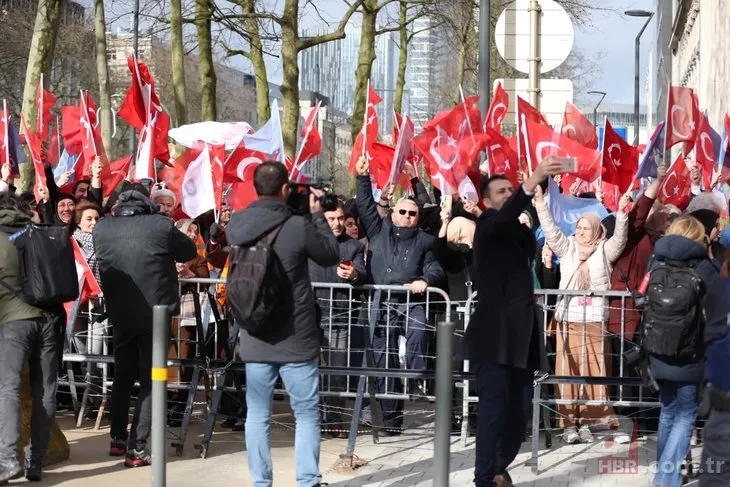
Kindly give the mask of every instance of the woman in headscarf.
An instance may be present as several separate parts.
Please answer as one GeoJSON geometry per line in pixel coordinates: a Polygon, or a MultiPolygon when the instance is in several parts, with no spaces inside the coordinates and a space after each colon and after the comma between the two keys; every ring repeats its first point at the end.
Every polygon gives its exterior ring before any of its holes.
{"type": "MultiPolygon", "coordinates": [[[[560,260],[561,273],[560,290],[586,291],[586,296],[561,297],[557,300],[554,321],[558,324],[556,342],[556,374],[564,376],[607,376],[611,368],[607,363],[610,353],[610,348],[605,327],[608,317],[608,307],[606,298],[590,296],[592,292],[609,290],[612,265],[621,254],[626,243],[628,228],[628,218],[625,212],[629,202],[627,195],[620,199],[614,234],[609,240],[598,214],[585,212],[577,222],[574,236],[566,236],[555,223],[547,206],[542,189],[538,186],[535,193],[535,205],[548,245],[560,260]]],[[[567,443],[588,442],[592,441],[591,425],[614,415],[610,406],[588,406],[560,405],[558,409],[565,429],[563,438],[567,443]]],[[[560,399],[583,399],[609,401],[606,386],[574,385],[562,384],[558,387],[560,399]]]]}

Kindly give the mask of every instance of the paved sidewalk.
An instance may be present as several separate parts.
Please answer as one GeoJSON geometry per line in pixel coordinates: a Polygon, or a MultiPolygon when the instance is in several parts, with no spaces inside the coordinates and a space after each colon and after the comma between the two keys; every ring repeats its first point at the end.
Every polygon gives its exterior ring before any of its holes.
{"type": "MultiPolygon", "coordinates": [[[[346,474],[333,472],[331,468],[346,447],[346,440],[325,440],[322,445],[321,464],[325,482],[331,487],[432,486],[433,426],[428,424],[409,429],[402,437],[382,439],[379,444],[373,444],[371,436],[363,435],[358,440],[356,455],[370,463],[355,472],[346,474]]],[[[639,473],[631,474],[606,473],[607,465],[618,466],[621,461],[605,464],[607,457],[627,458],[629,445],[611,445],[598,438],[590,445],[565,445],[556,440],[549,451],[542,449],[539,465],[541,469],[536,476],[524,463],[529,457],[529,443],[525,444],[510,473],[518,487],[557,487],[578,486],[589,487],[650,486],[651,474],[644,471],[655,455],[655,441],[651,438],[637,442],[635,446],[638,455],[639,473]]],[[[72,418],[64,416],[60,420],[71,445],[71,461],[48,468],[43,482],[32,485],[45,486],[93,486],[114,487],[151,485],[151,468],[125,469],[120,460],[108,457],[108,426],[94,432],[90,421],[81,430],[74,427],[72,418]]],[[[246,487],[252,485],[247,470],[242,433],[216,432],[207,460],[200,459],[193,445],[201,440],[202,422],[198,418],[192,425],[183,457],[175,457],[172,449],[168,449],[167,486],[182,487],[215,486],[246,487]]],[[[271,430],[275,472],[274,487],[296,487],[293,442],[293,432],[284,425],[271,430]]],[[[451,459],[451,486],[472,486],[474,455],[473,437],[464,448],[454,437],[451,459]]],[[[12,481],[10,485],[27,484],[23,481],[12,481]]],[[[695,449],[693,458],[699,459],[699,449],[695,449]]]]}

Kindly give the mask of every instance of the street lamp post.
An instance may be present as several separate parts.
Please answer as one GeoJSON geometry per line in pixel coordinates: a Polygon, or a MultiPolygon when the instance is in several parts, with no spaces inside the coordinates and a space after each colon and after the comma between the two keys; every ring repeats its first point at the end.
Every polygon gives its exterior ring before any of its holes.
{"type": "Polygon", "coordinates": [[[635,86],[634,101],[634,145],[638,147],[639,139],[639,119],[640,115],[639,102],[640,78],[639,79],[640,61],[640,39],[646,28],[654,15],[654,13],[644,10],[628,10],[624,12],[626,16],[635,17],[642,17],[647,19],[643,26],[635,38],[635,77],[634,82],[635,86]]]}
{"type": "Polygon", "coordinates": [[[597,103],[594,107],[593,112],[593,123],[594,127],[597,127],[597,112],[598,108],[607,94],[606,92],[598,91],[588,91],[587,94],[592,95],[601,95],[601,97],[597,103]]]}

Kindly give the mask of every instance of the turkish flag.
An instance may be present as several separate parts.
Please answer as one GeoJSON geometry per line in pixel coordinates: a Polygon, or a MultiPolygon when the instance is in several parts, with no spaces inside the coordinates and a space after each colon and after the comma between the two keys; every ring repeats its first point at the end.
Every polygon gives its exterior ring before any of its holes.
{"type": "Polygon", "coordinates": [[[555,131],[549,126],[527,120],[525,130],[529,144],[527,153],[528,159],[534,169],[546,156],[553,155],[560,157],[575,158],[577,162],[577,170],[575,176],[586,181],[594,181],[601,173],[601,153],[586,147],[581,144],[570,139],[566,136],[555,131]]]}
{"type": "MultiPolygon", "coordinates": [[[[517,136],[518,144],[518,154],[520,157],[520,163],[527,164],[530,159],[526,156],[528,155],[527,130],[525,122],[529,121],[535,124],[543,125],[553,131],[542,114],[525,100],[518,96],[517,99],[517,124],[518,132],[517,136]]],[[[537,166],[533,165],[531,167],[523,167],[523,172],[531,172],[537,166]]],[[[534,165],[538,163],[533,161],[534,165]]]]}
{"type": "Polygon", "coordinates": [[[671,86],[668,95],[668,108],[666,116],[666,129],[665,133],[667,150],[679,142],[695,142],[699,120],[699,110],[696,96],[691,88],[671,86]]]}
{"type": "Polygon", "coordinates": [[[482,130],[481,115],[478,109],[469,103],[462,103],[447,112],[443,112],[424,126],[424,130],[413,140],[413,145],[422,156],[428,173],[431,177],[439,180],[439,188],[444,191],[441,184],[441,178],[454,192],[458,189],[461,182],[473,165],[475,157],[485,144],[486,138],[478,137],[482,130]]]}
{"type": "Polygon", "coordinates": [[[603,168],[603,173],[602,180],[612,184],[617,185],[622,193],[627,191],[632,185],[638,166],[638,150],[623,139],[620,135],[616,133],[607,118],[604,127],[604,136],[602,156],[603,168]]]}
{"type": "Polygon", "coordinates": [[[37,202],[40,203],[43,199],[39,191],[40,186],[46,187],[46,191],[48,191],[44,167],[41,157],[42,144],[38,137],[38,133],[31,132],[27,125],[23,114],[21,114],[21,120],[26,137],[26,142],[28,146],[34,167],[35,177],[35,182],[33,190],[37,202]]]}
{"type": "Polygon", "coordinates": [[[602,180],[601,183],[601,190],[603,194],[603,204],[609,211],[614,212],[618,211],[618,204],[620,199],[625,192],[620,190],[619,186],[602,180]]]}
{"type": "Polygon", "coordinates": [[[721,139],[720,135],[715,132],[710,125],[707,116],[706,112],[700,115],[698,128],[694,146],[694,154],[697,167],[701,174],[703,189],[707,191],[711,190],[710,186],[715,165],[715,161],[719,154],[716,154],[716,147],[720,148],[721,139]]]}
{"type": "Polygon", "coordinates": [[[64,146],[70,155],[83,154],[83,162],[80,166],[82,177],[89,178],[91,174],[90,168],[96,156],[100,157],[104,166],[108,162],[96,116],[96,106],[87,91],[83,91],[80,97],[80,106],[62,106],[62,131],[64,146]]]}
{"type": "Polygon", "coordinates": [[[391,168],[395,152],[395,148],[386,144],[376,142],[371,146],[370,155],[370,173],[376,182],[378,188],[383,189],[388,183],[390,178],[391,168]]]}
{"type": "Polygon", "coordinates": [[[562,133],[572,140],[580,143],[585,146],[594,150],[598,148],[598,139],[595,127],[580,111],[576,106],[567,101],[565,108],[561,130],[562,133]]]}
{"type": "Polygon", "coordinates": [[[151,116],[158,112],[162,112],[162,106],[158,97],[154,89],[154,80],[146,64],[137,61],[131,56],[128,60],[128,67],[132,75],[132,80],[125,97],[118,111],[119,116],[121,117],[137,130],[141,130],[148,123],[151,116]]]}
{"type": "Polygon", "coordinates": [[[503,174],[508,178],[516,188],[518,184],[518,157],[516,147],[516,137],[507,138],[502,135],[493,128],[487,127],[487,134],[489,138],[486,150],[491,175],[503,174]]]}
{"type": "Polygon", "coordinates": [[[363,126],[354,143],[348,170],[352,174],[356,174],[356,164],[358,159],[363,155],[369,159],[369,152],[372,145],[377,139],[379,131],[379,124],[377,112],[375,106],[382,101],[382,98],[378,95],[370,84],[368,84],[368,92],[366,108],[366,116],[363,126]]]}
{"type": "Polygon", "coordinates": [[[96,279],[77,243],[72,235],[70,238],[75,260],[77,273],[79,281],[80,294],[79,303],[84,303],[91,298],[101,295],[102,291],[99,284],[96,279]]]}
{"type": "Polygon", "coordinates": [[[302,142],[294,162],[296,165],[294,171],[290,170],[291,179],[295,180],[293,172],[296,172],[298,177],[300,177],[301,171],[306,161],[318,156],[322,151],[322,140],[317,128],[316,117],[320,107],[321,101],[318,101],[315,107],[310,111],[300,134],[302,138],[302,142]]]}
{"type": "Polygon", "coordinates": [[[133,156],[129,155],[103,166],[101,174],[103,193],[103,198],[108,198],[121,183],[126,179],[131,165],[132,157],[133,156]]]}
{"type": "Polygon", "coordinates": [[[489,128],[499,131],[502,123],[507,114],[509,107],[509,96],[500,83],[498,83],[494,91],[487,114],[484,125],[485,131],[489,128]]]}
{"type": "Polygon", "coordinates": [[[228,205],[235,211],[239,211],[245,209],[252,202],[258,199],[253,182],[252,178],[244,182],[242,181],[236,181],[228,186],[226,200],[228,205]]]}
{"type": "Polygon", "coordinates": [[[40,82],[39,83],[36,99],[37,118],[36,123],[36,128],[35,132],[37,137],[41,140],[47,140],[49,133],[49,127],[54,118],[51,110],[54,106],[57,100],[56,96],[52,92],[45,90],[40,82]]]}
{"type": "Polygon", "coordinates": [[[658,195],[662,203],[675,205],[683,212],[689,204],[691,197],[691,173],[686,165],[683,157],[679,155],[674,163],[668,171],[664,180],[658,191],[658,195]]]}
{"type": "Polygon", "coordinates": [[[253,181],[253,172],[257,166],[268,159],[264,153],[246,148],[242,143],[228,156],[224,164],[223,181],[225,184],[237,182],[238,181],[243,182],[248,180],[253,181]]]}

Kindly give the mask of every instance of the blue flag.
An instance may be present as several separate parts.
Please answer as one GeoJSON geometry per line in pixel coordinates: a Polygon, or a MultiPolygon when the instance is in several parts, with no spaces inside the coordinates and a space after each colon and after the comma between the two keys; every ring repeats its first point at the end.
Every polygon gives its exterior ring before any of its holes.
{"type": "Polygon", "coordinates": [[[549,178],[548,191],[548,204],[554,221],[564,234],[569,236],[574,234],[576,224],[582,215],[588,212],[598,214],[602,221],[609,214],[608,210],[596,199],[581,198],[573,196],[567,196],[560,193],[559,188],[552,178],[549,178]]]}
{"type": "Polygon", "coordinates": [[[68,182],[73,182],[75,177],[75,171],[74,171],[76,163],[80,157],[80,153],[72,156],[68,154],[65,148],[62,154],[57,165],[53,170],[54,178],[57,184],[63,174],[67,172],[71,172],[71,177],[68,182]]]}
{"type": "Polygon", "coordinates": [[[641,157],[635,179],[651,177],[657,177],[657,168],[656,157],[663,154],[664,148],[664,133],[665,123],[663,120],[656,128],[645,149],[641,157]]]}
{"type": "Polygon", "coordinates": [[[729,136],[727,126],[724,122],[723,124],[723,131],[719,146],[719,148],[715,146],[715,153],[718,154],[717,163],[718,170],[724,166],[727,167],[726,162],[728,143],[728,138],[729,136]]]}
{"type": "Polygon", "coordinates": [[[8,119],[8,141],[10,160],[12,174],[19,174],[19,170],[18,165],[24,163],[26,159],[25,156],[17,129],[11,119],[8,119]]]}

